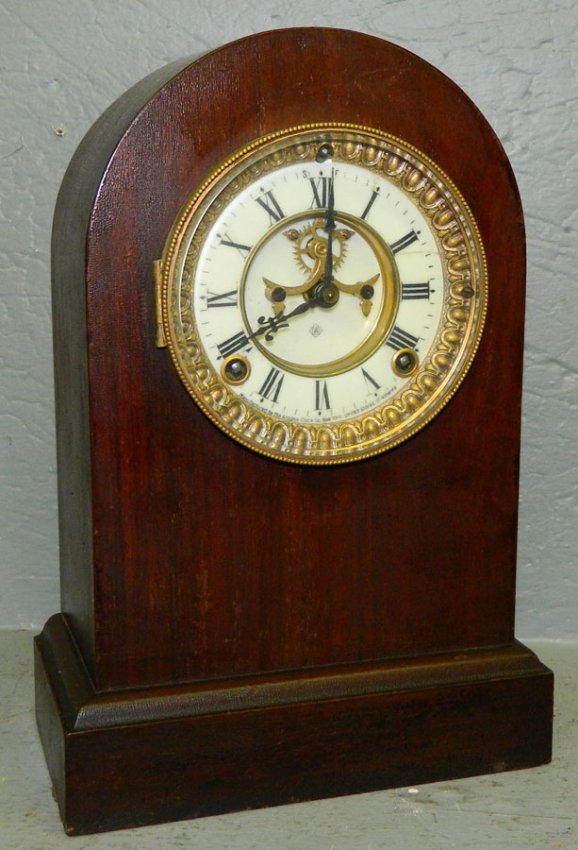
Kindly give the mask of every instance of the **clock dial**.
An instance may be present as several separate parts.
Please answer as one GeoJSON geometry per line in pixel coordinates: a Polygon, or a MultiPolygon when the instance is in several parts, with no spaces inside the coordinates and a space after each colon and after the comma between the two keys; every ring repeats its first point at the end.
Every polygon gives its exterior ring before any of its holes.
{"type": "Polygon", "coordinates": [[[487,292],[483,247],[472,214],[452,182],[423,154],[385,134],[355,126],[321,126],[292,129],[258,141],[230,158],[187,203],[170,234],[158,275],[161,318],[171,357],[186,388],[204,412],[229,435],[260,453],[294,462],[335,463],[361,458],[388,449],[410,436],[444,406],[462,380],[477,347],[485,315],[487,292]]]}

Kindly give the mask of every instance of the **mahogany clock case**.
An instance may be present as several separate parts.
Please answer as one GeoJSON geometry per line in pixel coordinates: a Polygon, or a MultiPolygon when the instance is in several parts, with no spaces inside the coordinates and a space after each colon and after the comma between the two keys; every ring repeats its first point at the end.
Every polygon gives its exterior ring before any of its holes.
{"type": "Polygon", "coordinates": [[[511,167],[492,129],[464,93],[437,70],[399,47],[360,33],[312,28],[263,33],[230,44],[195,61],[176,63],[145,79],[113,104],[85,137],[67,171],[57,203],[53,235],[53,288],[61,557],[62,613],[51,618],[36,642],[37,719],[65,828],[81,833],[534,765],[550,760],[553,676],[514,636],[514,612],[525,256],[522,210],[511,167]],[[156,348],[152,266],[184,201],[213,168],[253,139],[291,126],[335,121],[378,128],[409,142],[435,161],[459,188],[477,221],[488,259],[489,299],[487,321],[477,356],[463,384],[447,407],[415,437],[391,451],[354,464],[318,469],[276,462],[241,447],[213,426],[190,399],[165,351],[156,348]]]}

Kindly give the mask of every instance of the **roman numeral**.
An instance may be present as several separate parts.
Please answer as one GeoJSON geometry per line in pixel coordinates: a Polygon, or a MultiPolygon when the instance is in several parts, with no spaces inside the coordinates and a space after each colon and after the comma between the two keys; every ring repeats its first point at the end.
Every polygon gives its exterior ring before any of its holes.
{"type": "Polygon", "coordinates": [[[424,299],[429,300],[430,296],[430,285],[429,281],[424,283],[402,283],[401,288],[402,290],[401,294],[402,300],[411,300],[424,299]]]}
{"type": "Polygon", "coordinates": [[[403,348],[410,348],[415,349],[419,341],[419,338],[402,329],[397,326],[394,326],[389,337],[386,342],[387,345],[396,350],[399,350],[403,348]]]}
{"type": "Polygon", "coordinates": [[[406,248],[414,242],[418,240],[419,236],[414,230],[412,230],[404,236],[399,239],[395,242],[390,245],[390,248],[393,254],[395,254],[402,250],[406,248]]]}
{"type": "Polygon", "coordinates": [[[380,386],[370,374],[362,367],[361,371],[365,381],[368,388],[368,392],[371,392],[375,390],[379,390],[380,386]]]}
{"type": "Polygon", "coordinates": [[[227,307],[232,306],[234,307],[238,305],[237,294],[237,290],[232,290],[228,292],[216,294],[209,290],[207,297],[207,308],[220,307],[227,307]]]}
{"type": "Polygon", "coordinates": [[[224,358],[234,354],[246,346],[249,342],[248,338],[244,332],[241,331],[223,342],[217,345],[217,347],[220,353],[220,357],[224,358]]]}
{"type": "Polygon", "coordinates": [[[244,244],[235,242],[226,237],[221,238],[221,245],[234,248],[238,250],[244,258],[248,255],[252,249],[252,247],[244,244]]]}
{"type": "Polygon", "coordinates": [[[256,199],[257,203],[261,205],[269,215],[271,225],[285,217],[285,216],[271,190],[264,192],[262,196],[256,199]]]}
{"type": "Polygon", "coordinates": [[[329,203],[330,193],[333,189],[333,177],[320,177],[318,178],[309,178],[313,194],[313,200],[310,209],[317,208],[327,208],[329,203]]]}
{"type": "Polygon", "coordinates": [[[278,401],[279,394],[282,386],[285,375],[281,373],[279,369],[272,367],[259,391],[260,396],[274,402],[278,401]]]}
{"type": "Polygon", "coordinates": [[[319,411],[323,410],[327,410],[331,407],[329,399],[328,390],[326,381],[316,380],[315,383],[315,409],[319,411]]]}
{"type": "Polygon", "coordinates": [[[372,194],[360,218],[365,220],[370,211],[379,193],[379,189],[375,189],[377,190],[373,190],[372,194]]]}

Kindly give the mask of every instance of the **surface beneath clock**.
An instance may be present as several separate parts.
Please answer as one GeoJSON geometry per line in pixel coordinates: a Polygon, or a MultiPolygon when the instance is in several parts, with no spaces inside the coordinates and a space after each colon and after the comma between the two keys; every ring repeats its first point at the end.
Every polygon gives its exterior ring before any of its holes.
{"type": "Polygon", "coordinates": [[[43,760],[32,713],[31,632],[0,632],[0,702],[4,709],[0,723],[0,753],[2,850],[59,850],[73,846],[75,850],[144,850],[198,848],[205,850],[272,848],[279,850],[414,850],[480,850],[484,848],[502,850],[573,850],[578,844],[578,729],[574,716],[578,697],[578,645],[535,644],[531,646],[556,673],[556,719],[553,763],[539,768],[365,794],[150,827],[71,840],[63,834],[56,806],[47,804],[50,782],[43,760]]]}

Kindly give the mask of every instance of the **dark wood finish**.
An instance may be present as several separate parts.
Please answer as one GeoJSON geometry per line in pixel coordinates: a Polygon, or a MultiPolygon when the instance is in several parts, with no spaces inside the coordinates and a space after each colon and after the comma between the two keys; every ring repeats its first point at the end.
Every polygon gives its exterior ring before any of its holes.
{"type": "Polygon", "coordinates": [[[47,750],[56,752],[50,767],[66,832],[78,834],[330,796],[537,765],[550,759],[552,675],[531,652],[519,644],[451,655],[424,657],[384,664],[365,664],[286,675],[252,677],[200,686],[187,685],[103,695],[95,692],[63,618],[55,616],[37,641],[37,707],[41,735],[47,750]],[[63,718],[62,726],[46,724],[46,716],[63,718]]]}
{"type": "MultiPolygon", "coordinates": [[[[197,778],[199,799],[190,790],[169,800],[175,769],[140,808],[142,765],[161,755],[156,733],[144,717],[126,733],[113,726],[103,730],[92,708],[89,729],[79,731],[63,717],[59,756],[46,752],[73,830],[91,830],[371,788],[477,772],[500,762],[514,766],[545,760],[549,725],[542,719],[535,746],[512,732],[531,723],[524,688],[539,677],[540,719],[548,714],[544,670],[508,680],[507,664],[496,681],[461,682],[452,654],[514,645],[514,605],[525,262],[523,219],[515,182],[504,151],[485,119],[455,84],[415,55],[372,37],[340,30],[304,29],[262,33],[221,48],[190,65],[176,64],[143,81],[111,107],[84,139],[66,174],[56,209],[53,240],[54,310],[63,614],[90,678],[91,694],[137,693],[157,685],[161,697],[187,682],[186,693],[204,692],[210,682],[285,674],[287,681],[340,665],[395,664],[394,659],[445,655],[450,685],[416,690],[345,696],[337,706],[328,694],[269,709],[243,708],[229,716],[178,717],[167,728],[183,731],[192,754],[202,727],[225,737],[231,750],[214,750],[214,780],[197,778]],[[462,387],[444,411],[418,435],[389,453],[356,464],[331,468],[302,468],[274,462],[239,447],[206,420],[184,390],[165,350],[156,350],[152,268],[180,206],[205,175],[236,148],[265,133],[305,122],[340,121],[369,125],[400,136],[436,160],[460,188],[477,219],[488,256],[490,290],[488,318],[479,353],[462,387]],[[219,797],[215,787],[225,752],[240,777],[243,752],[260,766],[219,797]],[[255,737],[274,717],[287,732],[278,760],[266,748],[257,756],[255,737]],[[412,746],[397,774],[388,724],[393,715],[412,746]],[[122,757],[136,786],[111,797],[107,769],[117,776],[122,757]],[[328,720],[327,711],[341,717],[329,753],[312,739],[328,720]],[[432,719],[431,735],[446,743],[430,750],[418,744],[428,733],[428,709],[439,703],[441,721],[432,719]],[[420,731],[412,736],[404,719],[407,701],[420,716],[420,731]],[[286,777],[290,759],[301,760],[303,789],[286,777]],[[474,742],[492,737],[500,724],[488,758],[474,742]],[[377,766],[378,732],[389,742],[377,766]],[[360,772],[335,770],[347,756],[360,772]],[[90,787],[82,757],[90,759],[94,776],[90,787]],[[87,814],[93,792],[101,813],[87,814]],[[457,705],[473,719],[459,725],[457,705]]],[[[60,684],[44,650],[39,657],[39,723],[46,741],[59,724],[56,715],[86,676],[73,675],[60,684]]],[[[46,637],[57,657],[66,643],[46,637]]]]}
{"type": "Polygon", "coordinates": [[[199,679],[508,642],[513,636],[513,620],[524,270],[524,244],[519,200],[503,150],[482,116],[449,80],[416,57],[373,38],[339,31],[304,30],[298,33],[283,31],[245,40],[212,53],[172,79],[133,118],[134,101],[113,108],[129,129],[106,117],[87,138],[64,181],[55,221],[54,254],[56,349],[59,398],[71,386],[74,405],[84,404],[84,417],[59,410],[61,493],[63,504],[63,605],[99,689],[199,679]],[[208,171],[237,146],[277,128],[322,119],[367,123],[401,136],[435,158],[460,187],[479,222],[489,260],[490,310],[481,348],[466,382],[448,408],[414,440],[369,462],[332,469],[297,468],[260,459],[226,438],[203,417],[184,390],[166,352],[155,349],[151,268],[182,202],[208,171]],[[70,452],[77,442],[84,471],[76,487],[69,486],[78,458],[70,452]],[[309,517],[315,517],[314,533],[302,533],[309,517]],[[360,57],[371,72],[359,77],[360,57]],[[71,521],[81,503],[84,521],[71,521]],[[303,84],[294,83],[297,61],[303,84]]]}

